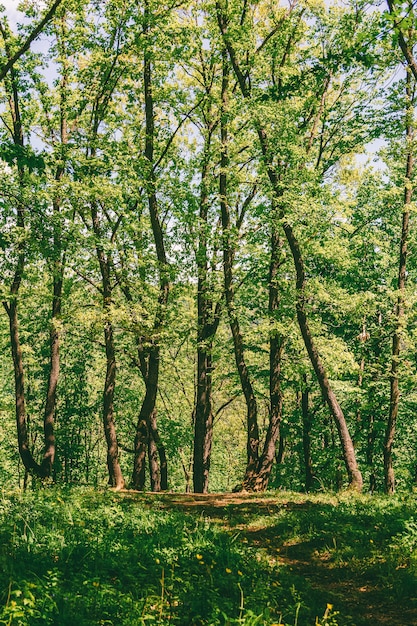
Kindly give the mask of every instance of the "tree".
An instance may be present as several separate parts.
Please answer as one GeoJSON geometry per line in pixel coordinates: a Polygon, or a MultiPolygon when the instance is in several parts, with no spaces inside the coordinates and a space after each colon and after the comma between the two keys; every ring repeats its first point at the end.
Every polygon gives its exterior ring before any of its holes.
{"type": "MultiPolygon", "coordinates": [[[[282,202],[283,190],[280,174],[273,164],[273,158],[269,143],[267,130],[258,118],[255,122],[263,159],[270,183],[277,203],[281,206],[280,217],[285,235],[292,254],[297,277],[296,282],[297,296],[296,307],[299,326],[308,353],[321,387],[322,392],[336,423],[343,450],[345,462],[349,477],[349,483],[352,488],[360,491],[362,487],[362,477],[357,464],[353,445],[342,410],[331,387],[328,377],[313,338],[308,322],[306,308],[306,292],[307,288],[305,266],[299,242],[290,223],[286,218],[285,207],[282,202]]],[[[216,2],[216,8],[219,27],[243,96],[246,100],[251,98],[251,89],[247,73],[242,69],[229,33],[229,25],[230,17],[226,14],[221,2],[216,2]]],[[[310,136],[314,138],[315,131],[314,125],[310,136]]],[[[245,17],[245,10],[242,14],[242,24],[245,17]]]]}

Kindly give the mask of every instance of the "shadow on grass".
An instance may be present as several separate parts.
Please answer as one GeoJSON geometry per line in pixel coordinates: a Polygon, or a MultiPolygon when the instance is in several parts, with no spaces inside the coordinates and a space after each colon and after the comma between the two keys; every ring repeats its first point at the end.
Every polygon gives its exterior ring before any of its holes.
{"type": "Polygon", "coordinates": [[[313,626],[329,604],[341,613],[325,623],[342,626],[390,623],[405,626],[417,623],[415,604],[415,563],[410,555],[410,547],[417,538],[412,523],[414,504],[380,501],[314,501],[295,494],[291,500],[284,496],[244,497],[234,494],[205,497],[170,495],[155,496],[132,494],[98,493],[91,490],[53,490],[4,498],[0,504],[0,583],[1,595],[0,622],[15,626],[57,625],[66,626],[165,624],[195,625],[274,624],[313,626]]]}

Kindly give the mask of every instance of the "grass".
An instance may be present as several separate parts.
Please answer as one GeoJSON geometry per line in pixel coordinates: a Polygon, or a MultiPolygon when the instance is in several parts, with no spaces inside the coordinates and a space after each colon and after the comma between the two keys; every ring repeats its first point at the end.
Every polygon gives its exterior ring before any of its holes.
{"type": "Polygon", "coordinates": [[[264,496],[227,496],[195,497],[105,492],[76,488],[67,490],[49,488],[35,493],[3,493],[0,502],[0,623],[11,626],[42,625],[66,626],[172,624],[187,626],[241,624],[247,626],[281,624],[288,626],[361,626],[365,624],[396,624],[405,626],[417,623],[417,522],[415,497],[395,498],[317,495],[308,498],[300,494],[270,493],[264,496]]]}

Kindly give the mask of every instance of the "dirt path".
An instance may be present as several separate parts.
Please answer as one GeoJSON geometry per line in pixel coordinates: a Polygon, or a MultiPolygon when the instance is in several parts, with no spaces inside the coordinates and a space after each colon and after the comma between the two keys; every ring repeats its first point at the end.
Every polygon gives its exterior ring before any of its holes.
{"type": "MultiPolygon", "coordinates": [[[[227,530],[239,530],[242,538],[249,545],[264,549],[272,563],[281,563],[290,568],[292,572],[308,583],[309,587],[319,594],[346,618],[348,625],[397,626],[417,626],[417,608],[401,605],[392,598],[389,589],[377,585],[369,576],[366,570],[359,574],[351,568],[349,562],[337,564],[325,550],[317,550],[317,542],[291,539],[287,541],[276,534],[276,529],[262,522],[262,518],[284,511],[305,511],[316,506],[302,494],[290,500],[283,497],[272,497],[268,494],[262,495],[237,493],[233,494],[215,493],[206,495],[194,494],[163,494],[155,497],[155,505],[163,508],[176,509],[205,516],[215,523],[219,523],[227,530]]],[[[344,626],[343,617],[339,617],[339,626],[344,626]]],[[[150,504],[152,497],[147,494],[146,499],[150,504]]]]}

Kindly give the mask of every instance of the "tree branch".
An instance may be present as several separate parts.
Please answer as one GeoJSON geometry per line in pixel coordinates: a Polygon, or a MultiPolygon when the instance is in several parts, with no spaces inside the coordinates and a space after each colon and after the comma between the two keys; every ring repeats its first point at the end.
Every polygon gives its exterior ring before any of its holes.
{"type": "Polygon", "coordinates": [[[0,80],[4,79],[8,72],[13,66],[20,58],[30,47],[31,43],[35,40],[42,31],[46,25],[53,17],[59,5],[61,4],[62,0],[55,0],[55,1],[49,10],[41,21],[34,29],[24,43],[20,48],[8,61],[0,70],[0,80]]]}

